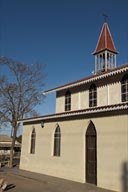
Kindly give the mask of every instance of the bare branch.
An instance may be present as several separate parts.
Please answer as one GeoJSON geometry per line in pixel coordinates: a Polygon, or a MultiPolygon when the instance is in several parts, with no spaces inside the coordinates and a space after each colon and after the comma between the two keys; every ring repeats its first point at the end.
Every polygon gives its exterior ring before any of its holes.
{"type": "Polygon", "coordinates": [[[17,132],[19,125],[18,120],[22,118],[27,115],[37,115],[37,114],[34,109],[35,107],[43,101],[41,93],[44,85],[44,65],[39,64],[37,63],[33,65],[29,65],[19,62],[13,60],[5,57],[0,57],[0,68],[5,66],[6,68],[6,73],[1,75],[0,76],[0,123],[2,123],[6,122],[11,123],[13,130],[13,148],[14,146],[15,140],[17,132]],[[6,74],[11,74],[11,77],[6,74]]]}

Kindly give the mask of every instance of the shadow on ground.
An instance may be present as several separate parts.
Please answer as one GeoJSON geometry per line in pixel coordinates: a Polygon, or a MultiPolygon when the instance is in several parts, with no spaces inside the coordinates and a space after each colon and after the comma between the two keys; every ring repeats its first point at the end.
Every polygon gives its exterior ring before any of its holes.
{"type": "Polygon", "coordinates": [[[17,187],[13,184],[8,184],[8,185],[5,190],[6,191],[10,190],[11,189],[17,187]]]}

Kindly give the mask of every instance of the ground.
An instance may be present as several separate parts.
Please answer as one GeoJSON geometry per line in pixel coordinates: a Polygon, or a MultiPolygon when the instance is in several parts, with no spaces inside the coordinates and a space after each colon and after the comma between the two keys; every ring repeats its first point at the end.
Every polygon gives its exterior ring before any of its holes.
{"type": "Polygon", "coordinates": [[[96,186],[88,184],[83,184],[76,182],[66,180],[40,174],[30,172],[26,171],[20,170],[17,168],[11,168],[13,169],[7,168],[1,168],[0,171],[0,178],[4,178],[8,182],[8,186],[6,190],[4,191],[15,192],[113,192],[104,189],[98,188],[96,186]]]}

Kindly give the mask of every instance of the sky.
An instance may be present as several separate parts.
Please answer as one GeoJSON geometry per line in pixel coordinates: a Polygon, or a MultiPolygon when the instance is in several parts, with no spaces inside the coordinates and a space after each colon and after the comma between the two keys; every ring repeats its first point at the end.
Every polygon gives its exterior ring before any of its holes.
{"type": "MultiPolygon", "coordinates": [[[[94,52],[104,21],[103,13],[108,14],[107,22],[116,48],[119,53],[117,56],[117,66],[128,63],[128,0],[48,0],[0,0],[0,56],[5,56],[24,63],[31,64],[37,62],[39,62],[46,65],[45,72],[46,76],[45,81],[45,85],[41,91],[47,90],[91,75],[94,68],[94,56],[91,54],[94,52]]],[[[43,105],[37,108],[41,115],[55,113],[55,93],[47,95],[43,105]]]]}

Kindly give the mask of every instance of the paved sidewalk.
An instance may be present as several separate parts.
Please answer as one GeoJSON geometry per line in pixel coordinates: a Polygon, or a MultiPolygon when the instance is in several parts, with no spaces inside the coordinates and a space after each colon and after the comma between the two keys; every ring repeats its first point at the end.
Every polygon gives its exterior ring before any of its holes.
{"type": "Polygon", "coordinates": [[[88,184],[83,184],[76,182],[70,181],[63,179],[58,178],[44,175],[30,172],[22,170],[20,170],[16,168],[8,169],[10,168],[5,168],[0,170],[0,177],[4,177],[8,182],[8,187],[6,191],[13,192],[113,192],[111,191],[99,188],[96,187],[96,186],[88,184]]]}

